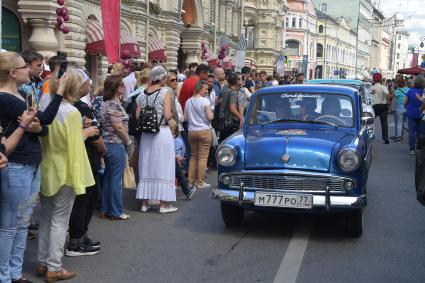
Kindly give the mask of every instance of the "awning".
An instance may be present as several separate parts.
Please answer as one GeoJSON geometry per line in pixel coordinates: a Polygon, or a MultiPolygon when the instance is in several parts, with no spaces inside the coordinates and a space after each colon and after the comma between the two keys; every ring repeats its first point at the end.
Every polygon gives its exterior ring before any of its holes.
{"type": "Polygon", "coordinates": [[[148,52],[148,61],[156,61],[165,62],[167,61],[167,57],[165,52],[165,48],[164,46],[158,38],[153,33],[149,33],[148,52]]]}
{"type": "Polygon", "coordinates": [[[251,68],[252,69],[257,69],[257,65],[255,60],[248,58],[246,58],[245,61],[245,66],[247,66],[251,68]]]}
{"type": "MultiPolygon", "coordinates": [[[[104,42],[104,36],[103,29],[100,23],[96,20],[92,19],[88,19],[86,27],[86,46],[85,51],[90,55],[99,55],[106,56],[106,50],[104,42]]],[[[121,30],[120,35],[120,47],[121,57],[128,58],[126,57],[139,58],[141,54],[139,45],[136,39],[132,35],[125,31],[121,30]]]]}

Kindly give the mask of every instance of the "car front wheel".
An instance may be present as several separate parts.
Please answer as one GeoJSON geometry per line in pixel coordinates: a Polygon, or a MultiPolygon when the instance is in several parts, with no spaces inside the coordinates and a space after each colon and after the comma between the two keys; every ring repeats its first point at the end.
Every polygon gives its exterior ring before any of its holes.
{"type": "Polygon", "coordinates": [[[363,209],[357,209],[355,210],[347,213],[345,219],[345,231],[348,235],[352,237],[356,237],[356,238],[361,236],[363,232],[363,222],[364,224],[363,215],[363,209]]]}
{"type": "Polygon", "coordinates": [[[222,218],[227,227],[231,227],[240,225],[242,222],[244,214],[244,209],[230,203],[221,201],[221,210],[222,218]]]}

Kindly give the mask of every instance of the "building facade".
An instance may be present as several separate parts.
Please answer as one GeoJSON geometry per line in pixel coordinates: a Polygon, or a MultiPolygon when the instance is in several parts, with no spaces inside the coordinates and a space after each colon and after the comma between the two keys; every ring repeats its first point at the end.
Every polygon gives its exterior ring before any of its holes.
{"type": "MultiPolygon", "coordinates": [[[[130,40],[129,44],[137,45],[138,52],[129,56],[142,61],[162,61],[170,68],[182,68],[192,62],[206,62],[207,58],[200,58],[203,51],[207,48],[209,57],[216,57],[222,45],[228,46],[225,61],[233,65],[236,57],[236,47],[241,33],[248,39],[247,58],[248,65],[254,66],[259,70],[265,70],[271,74],[274,68],[276,56],[280,53],[284,34],[284,14],[287,9],[286,0],[172,0],[121,0],[121,31],[122,36],[121,41],[130,40]]],[[[95,77],[106,72],[108,63],[105,54],[91,41],[100,39],[89,32],[103,27],[100,0],[80,0],[64,1],[70,15],[70,20],[66,25],[71,29],[67,35],[55,29],[57,5],[56,0],[2,0],[2,12],[4,19],[2,27],[2,42],[5,49],[18,52],[27,49],[33,49],[45,55],[54,55],[59,50],[67,52],[69,60],[86,67],[90,74],[95,77]]],[[[103,30],[96,33],[103,36],[103,30]]],[[[128,54],[120,54],[124,57],[129,57],[128,54]]]]}
{"type": "Polygon", "coordinates": [[[276,57],[280,54],[284,35],[284,16],[287,10],[286,0],[266,0],[262,1],[254,0],[242,0],[244,13],[243,26],[243,33],[247,39],[246,64],[258,70],[263,70],[272,75],[275,68],[276,61],[276,57]]]}
{"type": "Polygon", "coordinates": [[[285,41],[286,53],[288,57],[288,70],[292,70],[294,74],[300,72],[305,73],[306,80],[316,78],[316,57],[317,35],[317,21],[316,10],[312,1],[296,0],[288,0],[288,5],[289,9],[285,19],[285,29],[286,27],[285,41]]]}
{"type": "Polygon", "coordinates": [[[411,60],[409,60],[409,43],[408,45],[409,37],[409,33],[403,29],[400,29],[395,32],[395,43],[394,50],[395,48],[394,57],[394,73],[397,73],[397,70],[411,67],[411,60]]]}
{"type": "Polygon", "coordinates": [[[338,0],[313,0],[316,6],[321,12],[325,13],[334,18],[344,17],[352,31],[357,34],[356,46],[357,51],[356,62],[355,61],[356,75],[359,77],[363,77],[363,75],[370,72],[372,67],[371,59],[372,53],[372,42],[373,12],[373,6],[379,4],[379,1],[363,0],[342,1],[338,0]]]}
{"type": "Polygon", "coordinates": [[[317,78],[335,79],[342,78],[352,78],[356,77],[356,68],[355,68],[357,52],[356,51],[356,44],[357,36],[350,28],[344,18],[335,19],[328,15],[317,10],[318,19],[317,20],[318,31],[317,46],[317,68],[316,70],[317,78]]]}

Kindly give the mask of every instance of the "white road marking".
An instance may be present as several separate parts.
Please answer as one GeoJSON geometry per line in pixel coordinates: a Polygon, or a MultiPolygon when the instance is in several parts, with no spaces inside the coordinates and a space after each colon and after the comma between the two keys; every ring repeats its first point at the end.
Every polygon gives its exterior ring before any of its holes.
{"type": "Polygon", "coordinates": [[[274,283],[295,283],[298,275],[299,271],[305,252],[309,239],[311,232],[311,227],[298,227],[294,233],[291,239],[286,252],[279,269],[274,279],[274,283]]]}

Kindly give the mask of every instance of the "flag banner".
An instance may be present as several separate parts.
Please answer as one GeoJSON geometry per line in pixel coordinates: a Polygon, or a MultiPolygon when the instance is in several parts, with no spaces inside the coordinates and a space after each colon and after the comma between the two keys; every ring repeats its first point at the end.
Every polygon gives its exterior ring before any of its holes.
{"type": "Polygon", "coordinates": [[[285,74],[285,62],[286,64],[285,56],[281,55],[278,55],[276,61],[276,70],[279,75],[282,76],[285,74]]]}
{"type": "Polygon", "coordinates": [[[239,39],[239,41],[237,45],[236,62],[235,67],[235,71],[240,72],[241,70],[245,65],[245,60],[247,44],[247,41],[242,33],[241,32],[239,39]]]}
{"type": "Polygon", "coordinates": [[[120,46],[120,22],[121,24],[120,16],[120,12],[121,0],[101,0],[101,7],[103,26],[104,37],[105,47],[109,64],[113,64],[119,62],[120,46]]]}

